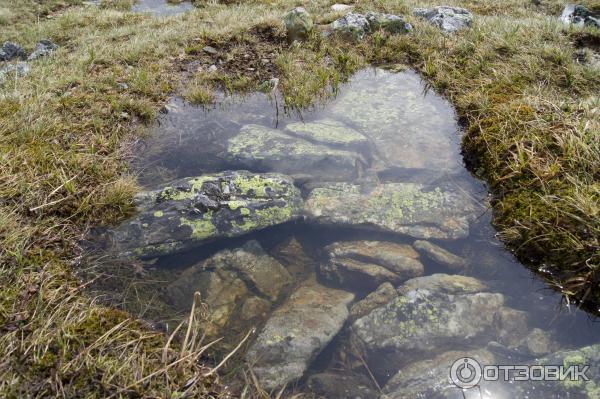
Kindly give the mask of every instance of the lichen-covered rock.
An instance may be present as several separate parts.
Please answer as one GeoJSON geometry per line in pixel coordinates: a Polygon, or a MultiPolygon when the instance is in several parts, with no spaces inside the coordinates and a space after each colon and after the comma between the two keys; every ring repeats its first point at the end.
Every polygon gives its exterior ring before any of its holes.
{"type": "Polygon", "coordinates": [[[511,397],[542,397],[546,399],[580,398],[587,399],[597,399],[600,395],[600,386],[598,381],[600,381],[600,344],[593,345],[573,350],[566,350],[557,352],[542,358],[531,361],[530,364],[537,365],[561,365],[566,367],[573,366],[580,366],[580,370],[585,366],[590,366],[586,373],[587,379],[581,378],[574,380],[567,378],[562,381],[532,381],[513,384],[515,389],[515,394],[511,397]]]}
{"type": "Polygon", "coordinates": [[[457,282],[450,282],[454,276],[447,276],[443,279],[451,284],[442,284],[439,275],[435,277],[420,277],[416,289],[413,281],[406,282],[408,286],[399,288],[400,295],[384,306],[375,309],[365,316],[355,321],[351,327],[351,345],[367,355],[367,362],[376,375],[383,378],[391,375],[411,362],[432,356],[445,350],[458,349],[465,349],[478,345],[484,345],[499,335],[513,321],[500,318],[498,313],[505,311],[503,295],[489,292],[473,292],[474,288],[482,285],[475,279],[457,276],[457,282]]]}
{"type": "Polygon", "coordinates": [[[473,202],[460,193],[443,190],[439,188],[426,188],[422,185],[414,183],[394,183],[382,184],[373,188],[344,183],[338,183],[314,189],[310,194],[305,204],[305,211],[308,218],[318,223],[373,228],[378,230],[408,235],[418,238],[456,239],[466,237],[469,231],[469,222],[476,216],[473,202]]]}
{"type": "Polygon", "coordinates": [[[369,31],[369,22],[365,16],[361,14],[351,12],[331,23],[331,27],[334,32],[343,36],[356,40],[362,39],[369,31]]]}
{"type": "Polygon", "coordinates": [[[565,7],[559,19],[562,23],[570,24],[581,27],[584,26],[592,26],[600,29],[600,20],[598,15],[594,15],[589,9],[582,5],[567,4],[565,7]]]}
{"type": "Polygon", "coordinates": [[[177,180],[162,189],[140,193],[136,198],[138,214],[109,233],[113,252],[121,256],[154,257],[189,249],[216,238],[223,237],[234,237],[299,218],[302,213],[302,200],[299,191],[288,176],[277,174],[255,174],[244,171],[234,171],[177,180]]]}
{"type": "Polygon", "coordinates": [[[362,290],[369,289],[374,289],[384,282],[390,282],[397,285],[409,279],[422,275],[424,270],[423,266],[418,260],[418,255],[410,246],[380,241],[354,241],[350,242],[338,242],[330,245],[325,248],[329,260],[321,265],[321,272],[327,279],[345,287],[362,290]]]}
{"type": "Polygon", "coordinates": [[[33,52],[29,55],[28,60],[30,61],[47,56],[59,48],[59,46],[54,43],[50,40],[46,39],[42,39],[37,43],[35,48],[33,52]]]}
{"type": "Polygon", "coordinates": [[[369,28],[371,32],[381,29],[391,34],[402,34],[410,32],[412,30],[412,26],[408,23],[401,17],[396,15],[374,12],[368,12],[365,16],[369,24],[369,28]]]}
{"type": "MultiPolygon", "coordinates": [[[[384,393],[379,399],[407,399],[422,398],[453,399],[472,398],[468,395],[463,397],[462,389],[452,384],[449,380],[449,371],[456,360],[466,357],[470,357],[477,360],[482,364],[495,364],[496,358],[492,353],[484,349],[445,352],[430,359],[415,362],[399,370],[386,384],[383,388],[384,393]]],[[[481,389],[487,388],[489,384],[483,381],[481,389]]]]}
{"type": "Polygon", "coordinates": [[[325,287],[312,280],[308,280],[299,287],[282,306],[275,310],[246,355],[247,362],[252,366],[262,388],[269,390],[301,378],[311,362],[334,337],[340,330],[348,316],[347,306],[354,298],[354,294],[325,287]]]}
{"type": "Polygon", "coordinates": [[[288,39],[291,42],[298,40],[306,40],[313,29],[313,20],[309,13],[302,7],[297,7],[286,13],[284,17],[284,23],[286,28],[288,39]]]}
{"type": "Polygon", "coordinates": [[[362,159],[357,153],[329,148],[325,146],[312,143],[306,140],[288,135],[278,130],[258,125],[246,125],[241,129],[239,134],[229,140],[227,151],[232,161],[254,170],[266,170],[289,174],[308,174],[312,176],[336,180],[352,178],[356,175],[359,164],[363,163],[362,159]]]}
{"type": "Polygon", "coordinates": [[[360,71],[351,80],[349,90],[341,91],[339,95],[327,110],[329,116],[335,120],[342,121],[367,136],[383,168],[407,170],[412,176],[417,168],[430,171],[436,176],[462,170],[462,160],[458,138],[459,130],[452,107],[444,100],[439,97],[423,93],[421,78],[413,72],[395,73],[380,69],[360,71]]]}
{"type": "Polygon", "coordinates": [[[421,8],[417,8],[413,10],[413,14],[416,16],[422,17],[443,31],[449,33],[453,33],[465,28],[467,28],[471,26],[473,18],[472,14],[466,9],[457,7],[440,6],[431,9],[421,8]]]}
{"type": "Polygon", "coordinates": [[[373,383],[368,377],[358,374],[351,374],[353,375],[331,372],[325,372],[311,375],[308,379],[306,384],[312,394],[316,395],[320,398],[343,399],[374,399],[378,398],[379,394],[373,383]]]}
{"type": "Polygon", "coordinates": [[[421,240],[418,240],[414,242],[413,246],[422,253],[434,261],[442,265],[446,266],[452,270],[457,271],[463,270],[467,267],[468,263],[465,259],[458,256],[430,242],[421,240]]]}
{"type": "Polygon", "coordinates": [[[24,59],[26,56],[25,50],[19,45],[15,43],[11,42],[5,42],[0,49],[0,61],[10,61],[17,58],[24,59]]]}
{"type": "Polygon", "coordinates": [[[317,121],[306,123],[298,122],[290,123],[286,126],[286,130],[291,132],[296,135],[309,140],[318,142],[327,145],[331,145],[345,147],[359,147],[368,143],[368,139],[364,135],[340,122],[330,119],[323,119],[317,121]]]}
{"type": "Polygon", "coordinates": [[[361,40],[368,34],[380,29],[392,34],[408,33],[412,30],[412,26],[401,17],[396,15],[373,12],[369,12],[365,15],[351,12],[334,21],[331,25],[332,30],[336,33],[355,40],[361,40]]]}
{"type": "Polygon", "coordinates": [[[385,305],[398,296],[397,291],[391,283],[387,282],[381,285],[374,291],[361,300],[352,305],[350,309],[350,319],[355,320],[368,314],[374,309],[385,305]]]}
{"type": "Polygon", "coordinates": [[[241,333],[244,326],[249,328],[248,321],[263,321],[272,304],[281,298],[287,287],[292,284],[293,279],[287,271],[278,261],[266,254],[258,242],[250,241],[238,248],[222,250],[205,260],[185,270],[179,277],[166,288],[168,300],[174,307],[188,311],[196,291],[200,292],[202,302],[208,306],[210,316],[204,328],[208,336],[215,337],[227,331],[227,335],[231,337],[234,332],[241,333]]]}

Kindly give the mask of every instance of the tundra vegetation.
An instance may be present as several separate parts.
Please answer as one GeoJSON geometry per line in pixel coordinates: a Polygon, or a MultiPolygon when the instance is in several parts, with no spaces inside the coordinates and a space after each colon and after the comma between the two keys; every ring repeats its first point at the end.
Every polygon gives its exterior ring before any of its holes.
{"type": "MultiPolygon", "coordinates": [[[[453,103],[465,127],[463,151],[472,171],[490,184],[495,223],[504,242],[523,260],[547,273],[548,280],[572,300],[585,301],[592,310],[600,300],[599,269],[600,205],[600,139],[598,51],[600,44],[600,31],[593,28],[573,28],[556,20],[564,5],[559,0],[521,1],[445,0],[448,5],[466,7],[475,15],[472,28],[449,36],[412,14],[412,8],[440,5],[432,0],[355,0],[355,11],[375,10],[405,16],[415,29],[409,35],[390,35],[378,31],[357,43],[334,37],[324,38],[317,30],[302,44],[287,44],[282,19],[284,13],[303,2],[287,0],[230,2],[195,1],[196,10],[167,18],[131,13],[132,0],[101,0],[98,7],[79,0],[0,0],[0,42],[14,41],[31,50],[40,39],[48,38],[60,46],[51,56],[32,61],[27,77],[9,76],[0,89],[0,397],[14,397],[214,397],[226,395],[215,372],[196,361],[206,349],[198,346],[196,336],[185,336],[185,326],[171,339],[131,315],[107,306],[83,293],[85,287],[75,275],[81,255],[80,240],[88,227],[118,222],[132,213],[132,197],[139,189],[127,166],[133,144],[143,136],[143,127],[153,121],[169,96],[176,92],[197,103],[210,104],[217,91],[240,92],[262,88],[275,77],[289,112],[296,112],[336,94],[336,87],[358,69],[369,64],[409,65],[453,103]],[[214,55],[207,46],[218,51],[226,62],[216,71],[210,69],[214,55]]],[[[342,14],[330,11],[331,1],[317,0],[304,4],[318,25],[327,24],[342,14]]],[[[593,0],[579,2],[598,12],[593,0]]]]}

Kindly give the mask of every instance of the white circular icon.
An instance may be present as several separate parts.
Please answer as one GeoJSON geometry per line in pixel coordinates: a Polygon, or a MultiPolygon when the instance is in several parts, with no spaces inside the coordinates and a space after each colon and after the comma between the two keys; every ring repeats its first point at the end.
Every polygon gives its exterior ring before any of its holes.
{"type": "Polygon", "coordinates": [[[464,389],[471,388],[478,385],[482,377],[482,369],[480,364],[474,359],[466,357],[457,360],[453,363],[450,372],[450,380],[458,387],[464,389]]]}

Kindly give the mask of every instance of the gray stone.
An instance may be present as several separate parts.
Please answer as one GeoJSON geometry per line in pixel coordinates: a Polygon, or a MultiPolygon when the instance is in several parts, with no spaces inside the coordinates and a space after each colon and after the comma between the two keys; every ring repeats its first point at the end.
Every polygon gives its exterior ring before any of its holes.
{"type": "Polygon", "coordinates": [[[345,287],[361,290],[368,289],[374,289],[384,282],[390,282],[397,285],[409,279],[422,275],[424,270],[423,266],[418,260],[418,255],[410,246],[381,241],[352,241],[348,242],[338,242],[325,247],[329,260],[321,265],[321,271],[327,279],[345,287]]]}
{"type": "Polygon", "coordinates": [[[355,40],[361,40],[368,34],[381,29],[391,34],[409,33],[412,29],[412,26],[399,16],[374,12],[369,12],[365,15],[351,12],[334,21],[331,25],[333,32],[355,40]]]}
{"type": "Polygon", "coordinates": [[[303,246],[295,237],[291,237],[284,242],[276,246],[271,252],[272,256],[279,260],[294,277],[298,280],[303,280],[310,274],[315,272],[317,262],[307,254],[303,246]]]}
{"type": "Polygon", "coordinates": [[[365,164],[361,156],[355,152],[333,149],[322,145],[314,144],[301,138],[291,136],[278,130],[258,125],[246,125],[241,128],[240,133],[229,140],[227,150],[228,156],[232,161],[240,164],[244,167],[256,170],[269,170],[292,175],[299,174],[310,175],[316,178],[323,178],[335,180],[352,178],[358,173],[359,165],[365,164]]]}
{"type": "Polygon", "coordinates": [[[524,339],[518,348],[520,352],[529,354],[533,357],[539,357],[558,350],[558,345],[551,337],[549,333],[538,328],[534,328],[524,339]]]}
{"type": "Polygon", "coordinates": [[[23,48],[19,45],[15,43],[6,41],[8,42],[4,42],[4,43],[0,49],[0,61],[10,61],[17,58],[22,59],[26,59],[26,54],[23,48]]]}
{"type": "Polygon", "coordinates": [[[453,7],[441,6],[430,9],[422,8],[417,8],[413,10],[413,14],[416,16],[422,17],[443,31],[449,33],[453,33],[465,28],[467,28],[471,26],[473,18],[472,14],[467,10],[463,8],[453,7]]]}
{"type": "MultiPolygon", "coordinates": [[[[492,339],[518,323],[507,318],[511,310],[504,307],[504,297],[497,293],[481,292],[473,293],[474,289],[481,285],[477,280],[458,276],[447,276],[442,279],[438,276],[434,277],[420,277],[417,284],[410,281],[398,290],[400,295],[384,306],[375,309],[365,316],[355,321],[351,327],[351,347],[365,354],[366,360],[376,377],[387,378],[403,367],[411,363],[451,349],[466,349],[479,345],[484,345],[492,339]],[[451,284],[440,284],[443,279],[451,284]],[[452,282],[453,277],[457,280],[452,282]]],[[[507,340],[516,340],[517,337],[502,336],[507,340]]]]}
{"type": "Polygon", "coordinates": [[[600,29],[600,22],[598,19],[598,15],[594,15],[589,9],[582,5],[569,4],[565,6],[559,19],[562,23],[573,25],[580,27],[587,26],[592,26],[600,29]]]}
{"type": "MultiPolygon", "coordinates": [[[[424,360],[413,363],[399,370],[386,384],[383,388],[384,395],[380,399],[411,399],[418,398],[457,399],[472,398],[468,394],[464,397],[462,390],[456,386],[452,384],[449,378],[449,371],[456,360],[466,357],[472,358],[483,364],[496,364],[496,357],[491,353],[483,349],[477,349],[475,350],[446,352],[436,356],[432,359],[424,360]]],[[[483,385],[487,388],[484,381],[483,385]]]]}
{"type": "Polygon", "coordinates": [[[387,282],[381,285],[374,291],[361,300],[352,305],[350,309],[350,319],[355,320],[368,314],[374,309],[385,305],[398,296],[397,291],[391,283],[387,282]]]}
{"type": "Polygon", "coordinates": [[[369,22],[364,15],[350,12],[344,16],[334,21],[331,25],[333,32],[352,39],[359,40],[368,34],[370,27],[369,22]]]}
{"type": "Polygon", "coordinates": [[[381,29],[391,34],[402,34],[410,32],[412,30],[412,26],[408,23],[401,17],[396,15],[380,13],[376,12],[368,12],[365,16],[369,24],[369,30],[373,32],[381,29]]]}
{"type": "Polygon", "coordinates": [[[210,55],[216,55],[218,54],[218,50],[211,46],[206,46],[201,50],[206,53],[210,55]]]}
{"type": "Polygon", "coordinates": [[[336,3],[337,4],[333,4],[330,8],[331,11],[336,12],[342,12],[351,10],[354,7],[351,5],[336,3]]]}
{"type": "Polygon", "coordinates": [[[30,66],[25,62],[18,62],[14,64],[7,64],[0,68],[0,84],[3,84],[7,79],[17,77],[21,77],[25,76],[29,74],[31,70],[30,66]]]}
{"type": "Polygon", "coordinates": [[[258,242],[250,241],[238,248],[222,250],[205,260],[185,270],[178,279],[171,283],[166,289],[167,296],[170,303],[177,308],[188,311],[196,291],[200,292],[202,302],[208,306],[210,316],[203,328],[210,338],[216,337],[225,332],[231,337],[233,332],[241,334],[245,326],[249,329],[248,321],[263,321],[272,304],[278,301],[294,280],[287,271],[278,261],[266,254],[258,242]]]}
{"type": "Polygon", "coordinates": [[[348,316],[348,304],[354,300],[354,294],[325,287],[312,280],[308,280],[301,285],[282,306],[275,310],[249,350],[246,356],[246,360],[252,367],[262,388],[269,390],[286,384],[301,378],[311,362],[321,352],[340,330],[348,316]]]}
{"type": "Polygon", "coordinates": [[[309,219],[318,223],[362,227],[407,235],[418,238],[456,239],[466,237],[469,231],[469,222],[475,218],[475,206],[470,199],[458,192],[447,191],[438,187],[433,188],[414,183],[391,183],[379,185],[373,188],[345,183],[337,183],[312,190],[305,204],[305,213],[309,219]]]}
{"type": "Polygon", "coordinates": [[[448,267],[450,269],[456,271],[464,270],[468,264],[466,260],[430,242],[421,240],[418,240],[414,242],[413,246],[422,253],[434,261],[448,267]]]}
{"type": "Polygon", "coordinates": [[[364,135],[340,122],[330,119],[323,119],[317,121],[306,123],[299,122],[291,123],[286,126],[286,130],[296,135],[306,139],[328,145],[344,147],[352,147],[359,148],[367,144],[368,140],[364,135]]]}
{"type": "Polygon", "coordinates": [[[43,40],[38,41],[34,50],[29,56],[28,59],[30,61],[45,57],[51,54],[51,53],[60,47],[54,43],[50,40],[46,39],[41,39],[43,40]]]}
{"type": "Polygon", "coordinates": [[[312,31],[313,29],[313,20],[309,13],[302,7],[297,7],[285,14],[284,19],[284,23],[286,28],[288,40],[291,42],[296,41],[306,40],[312,31]]]}
{"type": "Polygon", "coordinates": [[[374,399],[378,397],[379,393],[367,377],[359,374],[350,375],[331,372],[325,372],[312,375],[307,379],[307,386],[311,393],[323,398],[338,399],[374,399]]]}
{"type": "Polygon", "coordinates": [[[232,171],[178,180],[161,189],[143,192],[135,196],[138,214],[108,233],[112,252],[122,257],[155,257],[193,248],[215,238],[239,236],[254,231],[300,218],[302,214],[302,200],[299,191],[288,176],[277,174],[255,174],[244,171],[232,171]]]}

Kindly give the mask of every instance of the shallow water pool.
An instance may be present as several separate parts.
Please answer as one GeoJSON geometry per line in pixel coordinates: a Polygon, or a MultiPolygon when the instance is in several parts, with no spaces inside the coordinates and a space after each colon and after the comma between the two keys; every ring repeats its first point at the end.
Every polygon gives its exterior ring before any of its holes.
{"type": "Polygon", "coordinates": [[[465,169],[460,152],[461,131],[450,103],[433,93],[413,71],[399,73],[373,68],[361,71],[341,87],[335,99],[298,114],[284,112],[276,97],[258,93],[243,97],[223,97],[210,109],[192,106],[175,97],[148,139],[140,145],[133,166],[148,191],[139,198],[139,214],[104,234],[107,250],[95,259],[94,272],[108,276],[98,287],[107,297],[168,330],[189,311],[195,291],[200,292],[207,309],[205,331],[209,337],[224,337],[223,350],[233,347],[251,328],[257,328],[238,359],[253,368],[264,389],[278,389],[287,384],[289,390],[330,398],[532,398],[593,397],[600,355],[600,329],[585,313],[565,305],[560,296],[516,260],[496,238],[492,227],[486,187],[465,169]],[[467,356],[484,365],[591,364],[590,381],[546,382],[484,381],[463,391],[448,377],[452,363],[467,356]]]}

